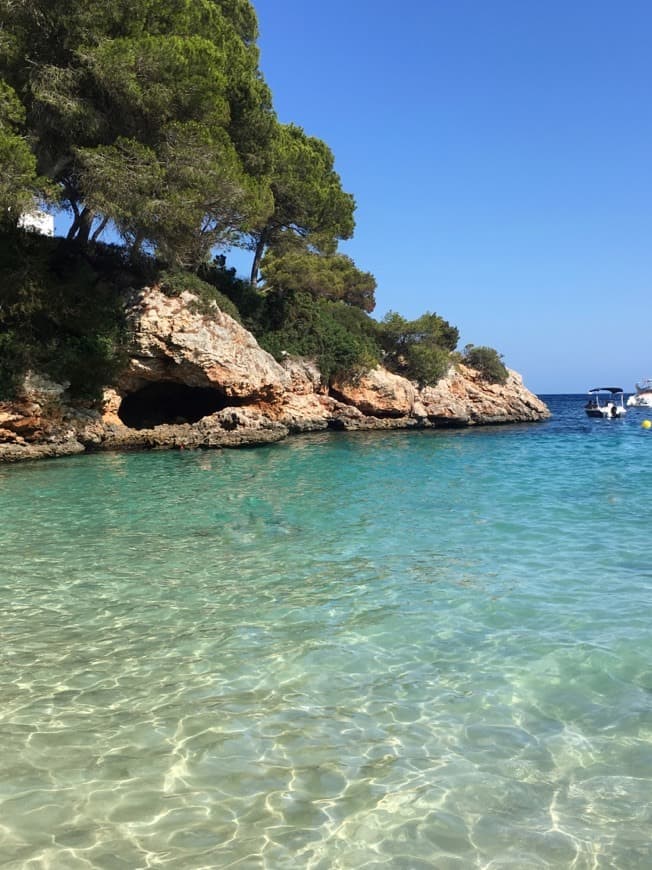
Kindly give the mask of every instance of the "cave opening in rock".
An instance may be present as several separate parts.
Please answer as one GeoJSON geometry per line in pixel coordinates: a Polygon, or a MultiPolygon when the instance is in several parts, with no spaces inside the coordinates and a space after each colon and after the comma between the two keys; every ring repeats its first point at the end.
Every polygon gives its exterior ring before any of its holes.
{"type": "MultiPolygon", "coordinates": [[[[202,418],[226,407],[227,402],[223,392],[211,387],[192,387],[172,382],[157,382],[148,385],[133,393],[128,394],[122,401],[117,414],[126,426],[136,429],[144,429],[163,424],[195,423],[202,418]]],[[[231,399],[228,404],[234,404],[231,399]]]]}

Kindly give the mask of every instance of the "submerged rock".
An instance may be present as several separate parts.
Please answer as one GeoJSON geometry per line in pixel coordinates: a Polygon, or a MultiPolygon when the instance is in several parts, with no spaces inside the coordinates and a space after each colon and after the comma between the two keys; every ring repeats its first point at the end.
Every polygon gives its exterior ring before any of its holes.
{"type": "Polygon", "coordinates": [[[519,374],[510,370],[506,385],[487,384],[478,372],[463,365],[454,366],[436,386],[419,389],[413,382],[378,367],[353,380],[337,380],[326,386],[314,361],[288,357],[280,364],[259,346],[254,336],[216,306],[208,315],[192,309],[195,297],[189,293],[170,298],[155,288],[145,288],[132,296],[127,313],[132,336],[128,363],[114,385],[108,385],[99,403],[84,406],[66,401],[67,384],[58,384],[36,373],[28,373],[16,401],[0,403],[0,462],[74,454],[90,450],[104,450],[235,447],[276,442],[290,434],[325,429],[359,430],[483,425],[544,420],[550,415],[546,406],[525,387],[519,374]]]}

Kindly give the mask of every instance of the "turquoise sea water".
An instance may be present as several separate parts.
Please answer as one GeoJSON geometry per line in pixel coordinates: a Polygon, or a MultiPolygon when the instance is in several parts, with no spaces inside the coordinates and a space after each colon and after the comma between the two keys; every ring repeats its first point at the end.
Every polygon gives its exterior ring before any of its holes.
{"type": "Polygon", "coordinates": [[[556,868],[629,870],[652,867],[652,559],[650,534],[652,432],[639,427],[646,413],[635,408],[622,421],[591,421],[582,414],[583,397],[545,397],[555,416],[549,423],[458,432],[329,433],[295,438],[271,447],[237,451],[104,454],[0,468],[1,642],[0,649],[0,867],[7,868],[348,868],[556,868]]]}

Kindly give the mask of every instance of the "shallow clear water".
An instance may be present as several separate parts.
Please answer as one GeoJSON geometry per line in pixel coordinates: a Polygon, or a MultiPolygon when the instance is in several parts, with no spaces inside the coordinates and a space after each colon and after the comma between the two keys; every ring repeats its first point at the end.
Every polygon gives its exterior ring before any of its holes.
{"type": "Polygon", "coordinates": [[[549,423],[460,432],[321,434],[255,450],[95,455],[0,468],[1,633],[0,669],[0,866],[20,868],[438,868],[649,868],[652,864],[652,588],[650,517],[652,433],[639,427],[646,412],[633,408],[625,421],[589,421],[582,412],[583,397],[545,397],[556,416],[549,423]]]}

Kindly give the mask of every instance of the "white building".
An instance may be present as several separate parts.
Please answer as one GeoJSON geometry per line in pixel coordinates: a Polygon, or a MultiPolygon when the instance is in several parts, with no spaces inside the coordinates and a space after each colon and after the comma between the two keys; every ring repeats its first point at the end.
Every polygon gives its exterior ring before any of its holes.
{"type": "Polygon", "coordinates": [[[45,235],[50,237],[54,237],[54,216],[42,210],[36,209],[34,211],[22,214],[18,221],[18,225],[25,229],[45,235]]]}

